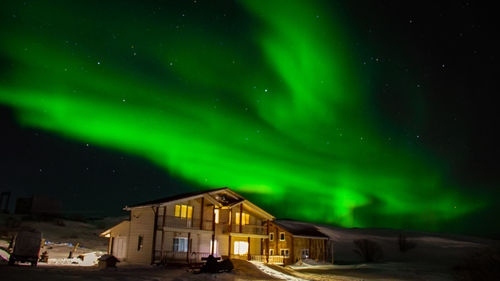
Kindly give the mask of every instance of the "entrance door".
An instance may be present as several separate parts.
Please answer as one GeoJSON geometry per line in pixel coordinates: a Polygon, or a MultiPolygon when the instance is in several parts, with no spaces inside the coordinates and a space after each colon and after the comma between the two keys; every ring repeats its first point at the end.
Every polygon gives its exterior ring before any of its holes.
{"type": "Polygon", "coordinates": [[[127,248],[126,241],[126,237],[116,237],[115,239],[114,237],[113,250],[113,255],[119,259],[122,259],[126,257],[126,252],[127,248]]]}
{"type": "Polygon", "coordinates": [[[234,244],[234,255],[245,255],[245,257],[248,253],[248,242],[242,241],[235,241],[234,244]]]}

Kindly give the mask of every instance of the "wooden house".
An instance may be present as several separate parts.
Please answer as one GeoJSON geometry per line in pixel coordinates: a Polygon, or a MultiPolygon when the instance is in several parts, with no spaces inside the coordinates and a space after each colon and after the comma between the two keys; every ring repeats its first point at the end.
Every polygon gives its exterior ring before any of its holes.
{"type": "Polygon", "coordinates": [[[269,257],[267,262],[277,264],[294,264],[300,260],[311,259],[326,262],[329,258],[329,250],[331,247],[328,237],[322,233],[312,224],[289,220],[268,221],[268,237],[264,246],[264,251],[269,257]]]}
{"type": "Polygon", "coordinates": [[[100,235],[110,238],[108,251],[120,259],[131,263],[148,264],[170,262],[197,262],[211,254],[225,258],[265,260],[262,249],[268,236],[267,225],[274,217],[227,187],[207,191],[188,193],[125,207],[124,209],[130,212],[130,220],[119,224],[104,232],[100,235]]]}

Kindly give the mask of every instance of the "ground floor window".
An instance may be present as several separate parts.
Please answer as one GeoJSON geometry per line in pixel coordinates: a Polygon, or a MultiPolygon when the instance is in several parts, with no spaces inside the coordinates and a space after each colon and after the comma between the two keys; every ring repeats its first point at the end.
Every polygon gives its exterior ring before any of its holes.
{"type": "Polygon", "coordinates": [[[269,255],[272,256],[274,255],[274,249],[270,249],[269,251],[269,255]]]}
{"type": "Polygon", "coordinates": [[[218,253],[217,240],[211,240],[210,243],[210,254],[214,253],[214,256],[217,256],[218,253]]]}
{"type": "Polygon", "coordinates": [[[140,236],[139,234],[138,238],[137,251],[138,251],[142,250],[143,246],[143,236],[140,236]]]}
{"type": "Polygon", "coordinates": [[[187,252],[188,250],[188,240],[187,238],[179,237],[175,237],[177,238],[173,238],[173,251],[176,252],[187,252]]]}
{"type": "Polygon", "coordinates": [[[240,241],[235,241],[234,244],[234,254],[237,255],[243,255],[248,254],[248,242],[240,241]]]}
{"type": "Polygon", "coordinates": [[[309,258],[309,249],[302,249],[302,258],[309,258]]]}
{"type": "Polygon", "coordinates": [[[280,249],[280,255],[286,257],[290,256],[289,255],[289,250],[287,249],[280,249]]]}

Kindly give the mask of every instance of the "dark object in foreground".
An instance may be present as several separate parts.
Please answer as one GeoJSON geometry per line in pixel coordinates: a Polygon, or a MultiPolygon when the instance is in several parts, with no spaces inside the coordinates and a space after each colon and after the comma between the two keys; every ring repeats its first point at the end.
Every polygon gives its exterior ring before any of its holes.
{"type": "Polygon", "coordinates": [[[98,259],[98,267],[102,269],[107,268],[116,268],[116,263],[120,261],[115,257],[113,255],[105,254],[98,259]]]}
{"type": "Polygon", "coordinates": [[[453,268],[456,280],[463,281],[476,281],[481,280],[490,281],[496,281],[500,280],[500,248],[494,247],[475,251],[477,252],[468,252],[463,258],[458,265],[453,268]]]}
{"type": "Polygon", "coordinates": [[[353,241],[357,249],[352,250],[362,257],[365,262],[373,262],[380,261],[383,257],[383,252],[379,244],[374,241],[366,239],[359,239],[353,241]]]}
{"type": "Polygon", "coordinates": [[[404,253],[416,247],[416,243],[413,241],[409,241],[406,235],[402,233],[399,234],[398,243],[400,252],[402,252],[404,253]]]}
{"type": "Polygon", "coordinates": [[[228,272],[232,271],[234,267],[232,262],[228,258],[220,262],[216,261],[220,259],[221,258],[215,258],[212,254],[205,259],[202,260],[206,260],[206,262],[200,269],[200,271],[194,273],[213,273],[228,272]]]}
{"type": "Polygon", "coordinates": [[[17,262],[30,262],[32,266],[36,266],[38,262],[39,258],[39,254],[41,245],[41,233],[37,231],[20,231],[17,235],[14,241],[13,251],[12,252],[9,259],[9,265],[13,265],[17,262]]]}
{"type": "Polygon", "coordinates": [[[48,263],[48,252],[46,251],[44,251],[40,256],[39,262],[48,263]]]}

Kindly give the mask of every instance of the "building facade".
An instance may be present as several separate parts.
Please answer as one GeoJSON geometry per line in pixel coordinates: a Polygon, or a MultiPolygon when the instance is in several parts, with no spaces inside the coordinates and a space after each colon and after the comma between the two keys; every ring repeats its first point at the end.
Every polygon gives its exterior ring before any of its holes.
{"type": "Polygon", "coordinates": [[[249,259],[253,256],[261,256],[264,241],[267,237],[266,223],[275,218],[271,215],[228,188],[222,188],[203,192],[189,193],[139,204],[124,208],[130,212],[130,220],[122,223],[100,234],[109,238],[109,252],[131,263],[139,263],[143,264],[169,262],[196,262],[209,255],[219,256],[225,258],[249,259]]]}
{"type": "Polygon", "coordinates": [[[277,220],[268,222],[269,226],[269,234],[265,244],[264,251],[267,251],[270,258],[269,263],[284,264],[293,264],[301,260],[311,259],[317,261],[327,261],[329,257],[329,251],[330,245],[328,237],[319,231],[312,224],[289,220],[277,220]]]}
{"type": "MultiPolygon", "coordinates": [[[[225,258],[251,260],[279,264],[291,263],[295,258],[295,253],[287,257],[280,250],[280,246],[272,246],[277,251],[270,251],[270,245],[274,245],[273,241],[269,241],[270,231],[274,233],[276,226],[273,216],[228,188],[222,188],[200,192],[188,193],[138,204],[123,208],[130,212],[130,219],[119,224],[103,232],[101,236],[109,238],[108,252],[121,260],[131,263],[145,264],[166,263],[193,263],[200,262],[202,258],[210,255],[225,258]]],[[[318,245],[315,238],[310,251],[318,256],[314,247],[318,245]]],[[[300,242],[303,237],[295,237],[295,244],[300,242]]]]}

